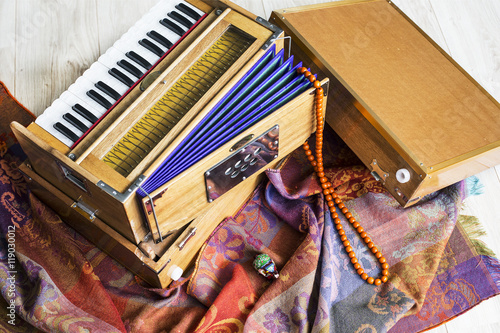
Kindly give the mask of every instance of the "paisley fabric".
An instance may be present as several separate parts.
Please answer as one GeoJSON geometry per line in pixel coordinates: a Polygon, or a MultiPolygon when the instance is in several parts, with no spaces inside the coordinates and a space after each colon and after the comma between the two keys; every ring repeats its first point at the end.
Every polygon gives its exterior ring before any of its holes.
{"type": "MultiPolygon", "coordinates": [[[[325,161],[327,175],[346,204],[384,254],[390,265],[390,281],[381,286],[368,285],[354,272],[329,215],[325,213],[325,203],[311,168],[300,149],[291,154],[278,170],[267,170],[267,178],[233,217],[224,220],[203,246],[191,276],[163,289],[151,288],[62,222],[59,216],[30,193],[17,167],[24,157],[7,125],[12,119],[27,124],[34,118],[13,99],[2,84],[0,91],[0,270],[0,332],[310,332],[418,332],[437,325],[466,311],[483,300],[500,293],[500,262],[493,257],[478,253],[458,220],[461,202],[472,190],[466,180],[429,196],[412,209],[402,209],[334,133],[328,130],[325,139],[325,161]],[[281,273],[277,280],[267,280],[252,267],[253,258],[260,253],[266,253],[273,259],[281,273]]],[[[342,223],[362,265],[373,276],[379,274],[379,268],[371,254],[343,218],[342,223]]]]}
{"type": "MultiPolygon", "coordinates": [[[[325,214],[325,204],[312,171],[301,149],[293,153],[281,169],[267,171],[269,182],[258,188],[253,196],[236,216],[227,220],[212,236],[199,259],[195,276],[190,280],[189,291],[205,304],[212,307],[221,302],[221,293],[227,286],[235,267],[244,267],[258,297],[245,323],[245,331],[252,332],[417,332],[437,325],[465,311],[482,300],[500,293],[499,262],[493,258],[478,255],[474,248],[468,246],[467,236],[457,221],[460,206],[466,195],[473,190],[464,181],[426,197],[413,208],[403,209],[367,171],[334,133],[328,132],[326,172],[349,209],[385,255],[390,265],[390,281],[382,286],[369,285],[360,279],[352,267],[329,214],[325,214]],[[255,253],[267,253],[275,260],[280,270],[280,278],[272,283],[259,276],[251,266],[255,253]],[[215,253],[232,254],[223,262],[213,261],[215,253]],[[238,244],[238,251],[231,247],[226,244],[238,244]]],[[[378,275],[380,270],[373,256],[342,215],[341,217],[348,238],[365,270],[372,276],[378,275]]],[[[221,317],[217,325],[228,318],[221,317]]]]}

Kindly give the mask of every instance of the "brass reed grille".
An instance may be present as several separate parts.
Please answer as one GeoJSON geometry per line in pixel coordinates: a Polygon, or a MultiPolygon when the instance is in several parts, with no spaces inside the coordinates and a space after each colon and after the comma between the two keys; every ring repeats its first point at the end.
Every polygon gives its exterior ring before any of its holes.
{"type": "Polygon", "coordinates": [[[249,47],[256,38],[231,25],[204,54],[195,62],[193,66],[184,73],[163,96],[113,147],[104,157],[103,161],[125,177],[135,168],[160,141],[214,84],[249,47]]]}

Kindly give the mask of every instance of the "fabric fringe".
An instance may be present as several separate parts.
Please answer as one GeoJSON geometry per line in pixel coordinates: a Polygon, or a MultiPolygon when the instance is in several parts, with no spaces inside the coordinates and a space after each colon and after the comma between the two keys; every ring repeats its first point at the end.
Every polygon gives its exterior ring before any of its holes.
{"type": "Polygon", "coordinates": [[[457,221],[462,227],[470,241],[479,255],[483,255],[497,258],[495,254],[483,241],[479,239],[487,234],[477,217],[473,216],[465,215],[460,215],[457,221]]]}
{"type": "Polygon", "coordinates": [[[466,181],[468,196],[474,196],[478,195],[483,194],[484,189],[484,185],[482,184],[477,176],[471,176],[466,179],[466,181]]]}

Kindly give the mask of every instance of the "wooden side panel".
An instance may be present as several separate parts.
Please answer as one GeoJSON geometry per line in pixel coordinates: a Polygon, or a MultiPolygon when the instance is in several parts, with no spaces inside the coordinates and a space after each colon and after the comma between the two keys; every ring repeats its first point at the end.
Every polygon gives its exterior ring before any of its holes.
{"type": "Polygon", "coordinates": [[[413,163],[408,163],[387,141],[380,133],[364,116],[355,106],[356,100],[336,79],[331,79],[329,102],[326,109],[326,121],[371,171],[377,172],[378,176],[385,178],[382,182],[386,188],[402,206],[408,206],[417,202],[414,198],[414,193],[426,175],[423,171],[416,168],[413,163]],[[410,180],[405,183],[400,183],[396,178],[396,172],[401,169],[407,169],[410,173],[410,180]]]}
{"type": "MultiPolygon", "coordinates": [[[[314,98],[311,90],[309,90],[270,115],[226,144],[156,191],[151,193],[151,197],[159,196],[155,200],[155,209],[162,235],[170,230],[176,229],[187,223],[211,205],[207,200],[204,173],[209,169],[231,155],[230,148],[236,143],[251,134],[257,137],[274,126],[279,124],[279,140],[280,144],[279,151],[276,161],[286,156],[305,141],[315,129],[315,115],[313,109],[314,98]]],[[[227,192],[222,197],[236,195],[246,181],[253,181],[259,172],[271,166],[267,166],[227,192]]],[[[159,238],[153,214],[148,214],[147,218],[155,239],[159,238]]],[[[146,197],[143,201],[145,208],[148,201],[146,197]]],[[[326,84],[327,80],[322,83],[326,84]]]]}
{"type": "Polygon", "coordinates": [[[74,201],[45,180],[25,164],[19,167],[25,175],[31,190],[38,198],[59,214],[62,219],[91,242],[154,287],[165,288],[173,281],[170,277],[170,268],[176,266],[186,271],[192,264],[206,240],[225,217],[234,215],[236,212],[252,193],[262,178],[257,178],[253,181],[246,182],[237,195],[219,200],[212,205],[209,210],[191,222],[186,229],[156,261],[149,258],[135,245],[107,225],[98,218],[91,222],[84,216],[71,207],[74,201]],[[193,236],[189,236],[193,228],[197,228],[193,236]],[[178,246],[184,242],[184,247],[178,246]]]}
{"type": "Polygon", "coordinates": [[[492,168],[500,164],[500,147],[497,147],[486,151],[482,154],[476,155],[471,158],[448,167],[429,174],[429,175],[415,193],[415,196],[423,196],[455,183],[461,180],[477,174],[489,168],[492,168]]]}
{"type": "Polygon", "coordinates": [[[84,216],[71,207],[74,201],[40,176],[25,164],[21,164],[20,169],[25,175],[32,193],[56,212],[57,212],[63,221],[67,223],[91,242],[133,272],[155,287],[161,287],[157,272],[158,268],[156,262],[150,259],[136,246],[128,240],[119,234],[98,218],[91,222],[84,216]]]}
{"type": "Polygon", "coordinates": [[[148,232],[143,222],[142,211],[134,197],[130,198],[127,202],[122,203],[114,198],[97,186],[99,179],[89,172],[33,134],[23,126],[13,121],[11,127],[25,153],[28,157],[33,168],[38,174],[63,192],[74,201],[80,199],[97,211],[96,216],[134,243],[138,244],[148,232]],[[72,173],[70,177],[65,176],[64,169],[72,173]]]}

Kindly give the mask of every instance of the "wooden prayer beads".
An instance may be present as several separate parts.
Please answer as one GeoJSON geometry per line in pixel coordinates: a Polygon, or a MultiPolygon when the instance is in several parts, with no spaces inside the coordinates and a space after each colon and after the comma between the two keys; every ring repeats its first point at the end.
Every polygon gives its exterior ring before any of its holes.
{"type": "Polygon", "coordinates": [[[361,278],[371,284],[379,285],[388,281],[388,265],[385,258],[372,241],[363,228],[356,220],[334,190],[331,183],[325,175],[324,171],[322,150],[323,146],[323,130],[324,126],[323,103],[323,96],[324,92],[319,80],[304,67],[300,67],[297,71],[305,76],[313,85],[315,89],[315,108],[317,125],[316,132],[316,147],[314,156],[307,141],[303,144],[303,148],[308,159],[311,163],[321,184],[322,189],[334,223],[346,251],[354,268],[361,278]],[[378,260],[382,269],[381,276],[377,278],[370,277],[361,266],[349,241],[346,235],[338,215],[336,205],[364,241],[368,247],[378,260]]]}

